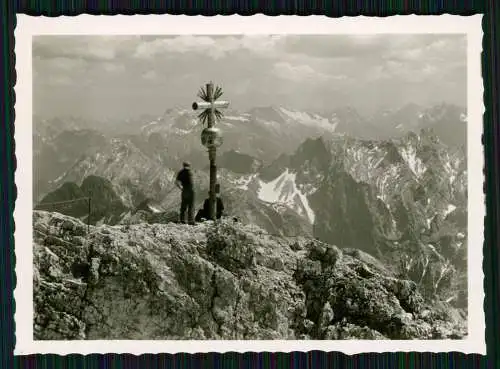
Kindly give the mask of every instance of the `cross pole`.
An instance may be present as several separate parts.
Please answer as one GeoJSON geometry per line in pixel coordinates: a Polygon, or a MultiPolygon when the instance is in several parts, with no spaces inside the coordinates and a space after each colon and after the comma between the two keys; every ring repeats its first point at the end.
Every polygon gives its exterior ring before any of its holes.
{"type": "MultiPolygon", "coordinates": [[[[206,101],[200,102],[194,102],[192,106],[193,110],[203,109],[208,111],[209,113],[207,117],[207,128],[210,129],[215,125],[216,117],[216,109],[221,108],[226,108],[229,106],[229,102],[225,101],[215,101],[214,94],[214,87],[212,81],[206,84],[206,101]]],[[[209,159],[210,163],[209,197],[210,219],[216,221],[216,197],[215,186],[217,182],[216,153],[216,145],[213,144],[213,138],[208,146],[209,159]]]]}
{"type": "Polygon", "coordinates": [[[88,202],[88,210],[87,227],[87,236],[90,232],[90,228],[91,214],[91,197],[89,193],[88,202]]]}

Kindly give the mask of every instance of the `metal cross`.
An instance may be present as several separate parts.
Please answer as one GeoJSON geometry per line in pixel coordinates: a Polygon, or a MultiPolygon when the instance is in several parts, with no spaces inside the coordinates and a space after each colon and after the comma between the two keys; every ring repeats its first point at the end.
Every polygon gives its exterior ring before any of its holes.
{"type": "Polygon", "coordinates": [[[212,82],[209,82],[206,86],[206,93],[202,102],[194,102],[192,105],[193,110],[203,109],[203,110],[207,111],[207,128],[202,131],[202,143],[208,148],[210,165],[210,180],[209,199],[210,219],[216,221],[216,199],[215,186],[217,182],[216,161],[216,147],[222,143],[219,130],[214,127],[216,119],[216,110],[222,108],[226,108],[230,105],[228,101],[216,101],[214,97],[214,87],[212,82]]]}

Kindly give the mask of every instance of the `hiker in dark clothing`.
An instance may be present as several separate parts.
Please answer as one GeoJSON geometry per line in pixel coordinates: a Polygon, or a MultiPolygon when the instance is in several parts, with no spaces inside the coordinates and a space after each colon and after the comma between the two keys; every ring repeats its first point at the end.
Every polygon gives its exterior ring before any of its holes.
{"type": "Polygon", "coordinates": [[[183,162],[183,169],[179,171],[176,180],[176,185],[182,190],[181,199],[180,216],[179,221],[182,223],[186,223],[185,218],[185,214],[187,209],[188,223],[190,224],[194,224],[194,200],[195,200],[192,174],[190,164],[187,162],[183,162]]]}
{"type": "MultiPolygon", "coordinates": [[[[199,210],[196,216],[196,222],[201,222],[201,221],[210,219],[210,202],[208,197],[204,202],[203,207],[203,208],[199,210]]],[[[215,187],[216,197],[216,218],[219,219],[223,216],[224,208],[222,200],[219,195],[220,193],[220,185],[216,183],[215,187]]]]}

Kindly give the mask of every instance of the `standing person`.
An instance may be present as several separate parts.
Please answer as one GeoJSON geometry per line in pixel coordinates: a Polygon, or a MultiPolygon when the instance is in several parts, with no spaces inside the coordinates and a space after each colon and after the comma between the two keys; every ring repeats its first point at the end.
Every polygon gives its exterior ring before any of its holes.
{"type": "Polygon", "coordinates": [[[179,171],[176,180],[176,184],[182,191],[181,198],[180,217],[179,219],[181,223],[186,223],[185,218],[185,213],[187,209],[188,215],[188,224],[194,224],[194,194],[193,181],[190,163],[184,161],[183,165],[183,169],[179,171]]]}

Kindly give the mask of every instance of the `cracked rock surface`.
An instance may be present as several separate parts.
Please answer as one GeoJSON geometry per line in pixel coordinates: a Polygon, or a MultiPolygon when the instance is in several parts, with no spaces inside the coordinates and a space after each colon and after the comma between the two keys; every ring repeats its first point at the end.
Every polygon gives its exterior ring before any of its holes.
{"type": "Polygon", "coordinates": [[[56,213],[34,211],[34,340],[159,339],[236,339],[243,340],[276,339],[461,339],[467,335],[465,314],[444,303],[430,305],[423,300],[413,282],[397,279],[376,260],[360,253],[345,254],[337,247],[312,240],[288,239],[265,235],[258,227],[223,221],[215,227],[211,222],[194,226],[171,224],[145,224],[91,227],[87,236],[85,224],[73,218],[56,213]]]}

